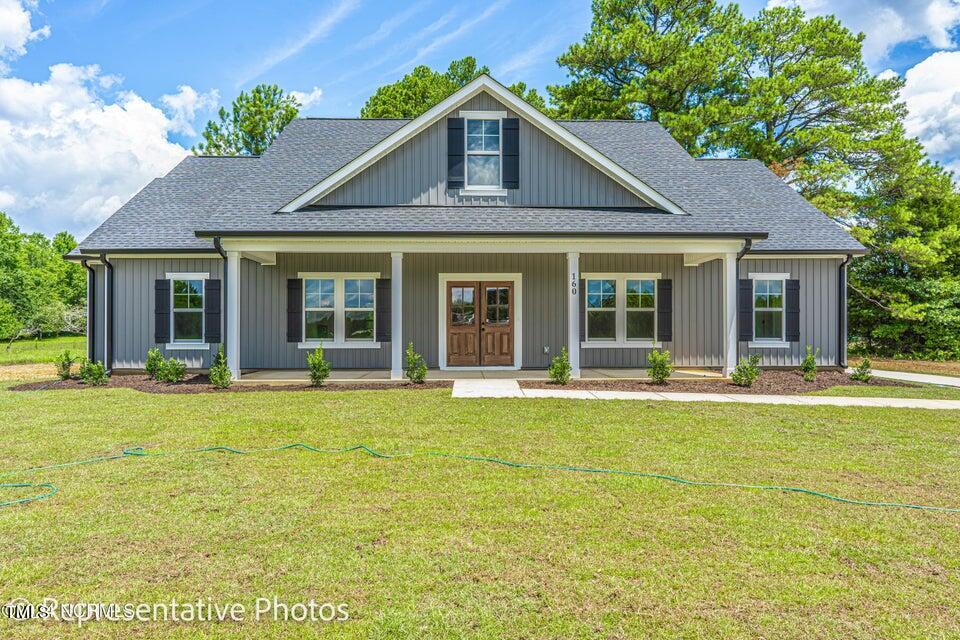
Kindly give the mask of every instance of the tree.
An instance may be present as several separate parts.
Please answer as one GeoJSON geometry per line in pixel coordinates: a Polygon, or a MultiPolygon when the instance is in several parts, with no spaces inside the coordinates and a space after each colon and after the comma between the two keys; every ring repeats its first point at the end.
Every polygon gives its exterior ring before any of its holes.
{"type": "Polygon", "coordinates": [[[195,155],[259,155],[263,153],[291,120],[297,117],[301,105],[294,96],[287,94],[276,85],[259,84],[248,93],[242,91],[233,102],[231,112],[221,107],[218,114],[219,122],[210,120],[202,134],[204,141],[191,148],[195,155]]]}
{"type": "Polygon", "coordinates": [[[734,37],[743,22],[736,4],[722,4],[713,0],[594,0],[592,25],[582,42],[574,44],[557,60],[572,76],[569,84],[547,87],[561,117],[580,118],[652,119],[661,122],[686,149],[697,155],[709,149],[703,135],[730,116],[730,86],[736,81],[743,63],[743,53],[736,45],[734,37]]]}
{"type": "MultiPolygon", "coordinates": [[[[477,66],[476,58],[469,56],[461,59],[452,61],[445,72],[436,71],[425,65],[417,66],[399,81],[379,87],[360,110],[361,118],[415,118],[439,103],[482,74],[490,74],[490,69],[485,66],[477,66]]],[[[542,111],[548,110],[545,99],[534,89],[528,89],[525,83],[519,82],[509,87],[511,91],[542,111]]]]}

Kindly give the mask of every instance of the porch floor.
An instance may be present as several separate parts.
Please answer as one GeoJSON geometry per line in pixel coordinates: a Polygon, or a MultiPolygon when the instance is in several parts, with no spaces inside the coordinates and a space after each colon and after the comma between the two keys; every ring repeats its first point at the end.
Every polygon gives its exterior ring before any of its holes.
{"type": "MultiPolygon", "coordinates": [[[[492,380],[548,379],[547,370],[523,370],[515,371],[493,370],[451,370],[429,369],[426,379],[435,381],[476,380],[492,380]]],[[[279,384],[302,383],[309,381],[308,371],[304,369],[267,369],[243,372],[239,384],[279,384]]],[[[328,380],[338,382],[364,382],[379,381],[390,383],[390,371],[379,369],[347,370],[332,370],[328,380]]],[[[647,369],[613,369],[583,368],[581,372],[581,379],[647,379],[647,369]]],[[[677,369],[672,376],[676,378],[693,378],[722,377],[719,372],[695,369],[677,369]]]]}

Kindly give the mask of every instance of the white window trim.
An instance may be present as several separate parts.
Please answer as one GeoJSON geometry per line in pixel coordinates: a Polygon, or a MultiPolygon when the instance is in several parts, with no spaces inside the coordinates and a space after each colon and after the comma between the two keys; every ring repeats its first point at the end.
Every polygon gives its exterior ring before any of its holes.
{"type": "Polygon", "coordinates": [[[506,195],[506,190],[503,189],[503,136],[502,121],[506,116],[506,112],[501,112],[461,111],[461,115],[465,113],[473,115],[464,116],[464,188],[460,195],[480,195],[493,196],[506,195]],[[468,146],[468,120],[496,120],[498,124],[498,152],[478,151],[469,151],[468,146]],[[495,156],[499,158],[498,185],[469,185],[469,159],[470,155],[479,156],[495,156]]]}
{"type": "Polygon", "coordinates": [[[205,341],[206,329],[205,324],[206,292],[205,288],[206,280],[211,278],[208,272],[166,272],[166,279],[170,281],[170,313],[169,328],[170,342],[165,345],[165,350],[210,350],[210,344],[205,341]],[[174,280],[200,280],[202,284],[202,293],[203,305],[199,311],[201,318],[201,338],[197,340],[175,340],[174,325],[176,311],[174,305],[174,280]]]}
{"type": "Polygon", "coordinates": [[[786,280],[790,279],[790,273],[759,273],[749,273],[748,277],[752,282],[752,306],[755,305],[755,296],[756,280],[762,280],[781,281],[782,302],[781,313],[781,327],[780,338],[756,338],[756,308],[754,307],[752,311],[753,315],[753,323],[754,339],[748,343],[748,348],[765,349],[783,349],[790,348],[792,344],[785,340],[786,303],[786,280]]]}
{"type": "MultiPolygon", "coordinates": [[[[379,272],[298,272],[297,277],[302,280],[311,279],[331,279],[335,281],[334,288],[334,298],[335,302],[334,313],[334,340],[310,340],[304,339],[297,344],[298,349],[315,349],[319,347],[326,349],[379,349],[381,344],[376,338],[376,280],[382,276],[379,272]],[[374,334],[372,340],[344,340],[345,326],[345,287],[344,280],[361,279],[374,280],[374,302],[373,306],[374,322],[374,334]]],[[[301,335],[305,337],[306,311],[305,298],[306,290],[305,284],[301,289],[301,335]]]]}
{"type": "MultiPolygon", "coordinates": [[[[619,348],[661,348],[663,343],[656,339],[658,329],[657,304],[659,293],[656,281],[662,278],[662,273],[581,273],[580,278],[585,281],[607,279],[616,281],[616,340],[590,340],[589,333],[589,323],[585,324],[584,333],[587,339],[580,343],[581,348],[590,349],[619,348]],[[655,280],[654,301],[654,340],[626,339],[626,280],[655,280]]],[[[587,296],[587,288],[579,295],[587,296]]],[[[582,322],[587,323],[586,318],[582,318],[582,322]]],[[[584,308],[589,311],[585,301],[584,308]]]]}

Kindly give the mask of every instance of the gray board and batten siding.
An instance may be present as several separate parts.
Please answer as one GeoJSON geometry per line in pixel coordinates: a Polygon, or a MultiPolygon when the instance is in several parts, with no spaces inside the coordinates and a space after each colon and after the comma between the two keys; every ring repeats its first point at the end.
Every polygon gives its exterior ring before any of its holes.
{"type": "MultiPolygon", "coordinates": [[[[446,189],[447,159],[447,118],[444,117],[323,198],[318,204],[322,206],[455,205],[483,205],[581,207],[641,207],[649,205],[567,149],[525,119],[520,117],[520,188],[507,190],[507,196],[461,196],[458,190],[446,189]]],[[[456,117],[460,109],[478,111],[506,111],[509,118],[518,116],[489,94],[482,93],[469,100],[448,115],[456,117]]]]}

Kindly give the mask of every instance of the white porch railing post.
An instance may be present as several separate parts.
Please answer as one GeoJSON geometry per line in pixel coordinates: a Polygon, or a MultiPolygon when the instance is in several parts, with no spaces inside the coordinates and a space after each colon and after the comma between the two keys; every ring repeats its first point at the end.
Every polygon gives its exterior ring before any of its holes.
{"type": "Polygon", "coordinates": [[[569,252],[567,256],[567,260],[568,318],[568,333],[567,346],[572,378],[580,378],[581,374],[580,367],[580,305],[579,301],[582,294],[579,290],[580,277],[579,266],[579,252],[569,252]]]}
{"type": "Polygon", "coordinates": [[[393,252],[391,257],[391,379],[398,380],[403,379],[403,363],[404,349],[402,329],[402,316],[403,308],[402,291],[403,269],[403,252],[393,252]]]}
{"type": "Polygon", "coordinates": [[[239,380],[241,375],[240,370],[240,328],[239,324],[240,306],[239,294],[240,288],[240,251],[228,251],[226,263],[227,274],[226,309],[226,352],[228,365],[233,380],[239,380]]]}
{"type": "Polygon", "coordinates": [[[723,255],[724,274],[724,360],[723,375],[730,375],[736,366],[737,360],[738,335],[737,328],[737,292],[738,288],[737,275],[737,253],[730,252],[723,255]]]}

